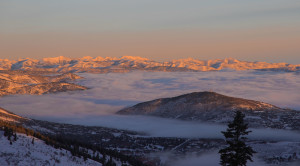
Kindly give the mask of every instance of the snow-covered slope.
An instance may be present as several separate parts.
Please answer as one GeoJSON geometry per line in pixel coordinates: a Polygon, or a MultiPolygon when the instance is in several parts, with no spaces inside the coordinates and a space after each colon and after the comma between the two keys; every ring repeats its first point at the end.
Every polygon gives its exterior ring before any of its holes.
{"type": "Polygon", "coordinates": [[[4,95],[17,94],[39,94],[37,95],[48,93],[60,92],[76,90],[83,90],[87,89],[86,87],[78,85],[72,83],[68,83],[68,81],[72,81],[77,79],[81,79],[82,77],[76,75],[71,73],[69,73],[53,76],[45,76],[37,74],[31,74],[27,72],[17,71],[1,71],[0,74],[0,96],[4,95]]]}
{"type": "Polygon", "coordinates": [[[2,108],[0,108],[0,165],[19,165],[21,166],[36,165],[94,165],[121,166],[125,165],[130,166],[139,165],[143,165],[141,161],[136,158],[129,155],[125,155],[119,152],[110,150],[107,145],[104,148],[103,141],[107,144],[109,139],[115,144],[110,143],[108,144],[115,147],[116,141],[124,134],[135,135],[136,133],[123,130],[114,129],[99,127],[92,127],[55,123],[25,118],[17,115],[2,108]],[[115,138],[114,133],[117,137],[115,138]]]}
{"type": "Polygon", "coordinates": [[[4,91],[0,91],[0,95],[20,94],[27,94],[38,95],[50,93],[62,92],[78,90],[83,90],[87,89],[86,87],[70,83],[52,82],[48,83],[37,84],[25,86],[13,88],[4,91]]]}
{"type": "Polygon", "coordinates": [[[160,71],[214,71],[227,69],[236,70],[247,70],[252,69],[282,71],[300,71],[300,65],[295,65],[284,63],[277,63],[255,62],[240,61],[232,58],[210,60],[204,61],[190,58],[186,59],[173,60],[168,62],[158,62],[144,58],[140,57],[124,56],[120,58],[102,57],[96,57],[94,58],[89,56],[80,58],[70,58],[59,56],[60,57],[46,58],[42,60],[30,59],[31,58],[21,59],[16,61],[12,61],[5,59],[0,59],[0,69],[5,70],[24,70],[33,71],[68,72],[95,72],[99,73],[114,72],[126,72],[129,70],[137,70],[160,71]]]}
{"type": "Polygon", "coordinates": [[[273,105],[258,101],[244,99],[226,96],[213,92],[195,92],[192,93],[170,98],[163,98],[138,104],[131,107],[120,110],[117,114],[132,115],[147,115],[178,119],[187,120],[197,120],[213,122],[227,122],[234,115],[234,111],[239,110],[246,114],[246,119],[252,127],[265,127],[293,129],[300,130],[300,124],[299,120],[300,116],[300,112],[286,109],[282,109],[273,105]]]}
{"type": "Polygon", "coordinates": [[[12,145],[10,142],[4,135],[3,131],[0,131],[0,165],[4,166],[7,165],[32,166],[41,165],[59,165],[63,166],[67,165],[78,166],[99,166],[103,165],[93,160],[87,159],[85,161],[83,157],[79,157],[73,156],[70,152],[63,149],[56,149],[53,147],[45,144],[44,141],[38,139],[31,136],[27,136],[24,134],[17,134],[17,141],[12,141],[12,145]]]}

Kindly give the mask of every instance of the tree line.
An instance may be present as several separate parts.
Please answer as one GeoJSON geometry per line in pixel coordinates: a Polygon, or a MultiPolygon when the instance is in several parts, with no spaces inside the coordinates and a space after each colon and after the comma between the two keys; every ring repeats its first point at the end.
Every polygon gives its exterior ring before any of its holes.
{"type": "Polygon", "coordinates": [[[60,135],[54,136],[47,136],[33,130],[26,128],[21,125],[4,121],[0,121],[0,130],[4,130],[4,134],[10,141],[11,145],[13,140],[17,140],[17,136],[16,133],[22,133],[28,136],[32,136],[39,139],[44,141],[46,144],[51,146],[57,149],[64,149],[70,151],[73,156],[79,157],[83,157],[84,160],[89,159],[102,163],[103,166],[115,166],[116,164],[112,158],[114,158],[122,162],[124,166],[128,163],[133,166],[146,166],[143,162],[132,156],[125,155],[115,150],[106,149],[102,147],[89,144],[72,139],[64,137],[60,135]],[[91,150],[95,153],[91,154],[89,153],[88,150],[91,150]],[[99,152],[102,156],[100,158],[99,152]]]}

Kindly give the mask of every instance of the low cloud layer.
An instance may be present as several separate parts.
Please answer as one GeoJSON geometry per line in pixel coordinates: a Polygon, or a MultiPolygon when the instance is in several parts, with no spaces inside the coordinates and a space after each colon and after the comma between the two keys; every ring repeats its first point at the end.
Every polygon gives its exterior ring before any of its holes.
{"type": "MultiPolygon", "coordinates": [[[[224,129],[224,126],[197,123],[150,117],[134,116],[125,116],[115,115],[115,112],[127,106],[133,105],[137,103],[163,97],[169,97],[197,91],[207,91],[211,90],[226,95],[262,101],[282,107],[287,107],[300,110],[300,79],[299,75],[292,73],[258,72],[252,71],[221,71],[217,72],[142,72],[97,74],[80,74],[87,79],[80,80],[76,82],[91,88],[85,91],[78,91],[44,95],[40,96],[19,95],[2,97],[0,101],[0,106],[20,115],[43,120],[76,124],[89,125],[95,125],[126,129],[146,132],[154,136],[169,136],[217,138],[222,138],[220,131],[224,129]]],[[[276,135],[276,139],[283,139],[279,136],[283,134],[278,130],[257,130],[251,134],[261,133],[256,135],[270,138],[276,135]]],[[[299,135],[294,135],[290,138],[300,138],[299,135]]]]}
{"type": "MultiPolygon", "coordinates": [[[[206,166],[220,166],[220,157],[217,151],[213,151],[215,152],[211,152],[201,155],[202,156],[191,155],[187,155],[174,161],[175,162],[171,162],[170,165],[175,166],[197,166],[201,165],[206,166]]],[[[262,161],[255,157],[253,158],[253,162],[248,161],[247,164],[247,166],[263,166],[267,165],[262,161]]]]}
{"type": "MultiPolygon", "coordinates": [[[[208,123],[194,122],[185,121],[170,119],[156,117],[142,116],[135,116],[113,115],[104,115],[106,116],[101,116],[85,118],[80,121],[77,119],[70,119],[66,122],[74,124],[83,124],[93,126],[102,126],[129,130],[146,133],[151,136],[158,137],[172,137],[195,138],[216,138],[223,139],[224,137],[221,133],[221,131],[225,131],[227,127],[226,125],[220,125],[208,123]]],[[[248,129],[252,131],[249,135],[249,139],[258,140],[286,141],[300,141],[300,133],[291,131],[275,129],[248,129]]],[[[56,119],[59,122],[65,122],[65,119],[60,120],[56,119]]]]}

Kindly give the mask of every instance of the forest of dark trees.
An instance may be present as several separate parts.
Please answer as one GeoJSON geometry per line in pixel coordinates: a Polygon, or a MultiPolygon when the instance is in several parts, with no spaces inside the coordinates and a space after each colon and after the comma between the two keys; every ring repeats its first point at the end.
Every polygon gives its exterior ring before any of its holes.
{"type": "Polygon", "coordinates": [[[112,159],[112,157],[122,162],[124,166],[128,163],[133,166],[147,166],[143,162],[132,156],[125,155],[115,150],[106,149],[102,147],[89,144],[74,139],[59,135],[53,136],[47,136],[33,130],[29,129],[17,124],[8,122],[0,121],[0,130],[4,130],[4,136],[6,136],[10,142],[10,144],[17,140],[17,133],[22,133],[28,136],[32,136],[39,139],[44,141],[46,144],[51,146],[57,149],[64,149],[70,151],[73,156],[82,157],[86,160],[86,159],[90,159],[101,163],[105,166],[114,166],[116,165],[112,159]],[[88,153],[88,150],[92,150],[93,154],[88,153]],[[103,157],[98,156],[100,152],[103,157]]]}

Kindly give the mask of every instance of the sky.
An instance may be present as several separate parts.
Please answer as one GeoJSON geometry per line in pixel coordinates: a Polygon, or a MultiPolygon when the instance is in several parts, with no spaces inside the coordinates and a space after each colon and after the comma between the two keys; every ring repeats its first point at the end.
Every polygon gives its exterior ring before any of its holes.
{"type": "Polygon", "coordinates": [[[231,57],[241,60],[275,62],[285,62],[295,64],[300,64],[300,18],[300,0],[256,0],[246,1],[226,0],[222,1],[200,0],[116,0],[112,1],[96,0],[61,0],[51,1],[29,0],[0,0],[0,59],[15,59],[28,57],[39,59],[46,57],[66,56],[75,58],[86,56],[118,57],[126,55],[133,56],[140,56],[159,61],[164,61],[189,57],[204,60],[231,57]]]}

